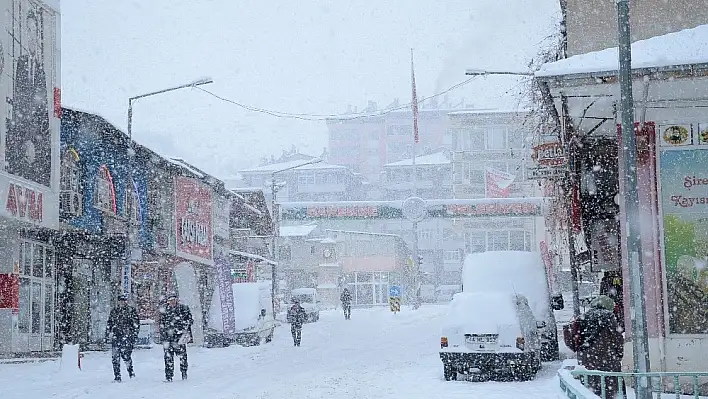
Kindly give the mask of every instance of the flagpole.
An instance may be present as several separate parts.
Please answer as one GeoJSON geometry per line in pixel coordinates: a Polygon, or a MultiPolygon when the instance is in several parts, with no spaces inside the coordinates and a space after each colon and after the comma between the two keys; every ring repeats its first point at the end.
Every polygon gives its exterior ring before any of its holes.
{"type": "MultiPolygon", "coordinates": [[[[411,103],[413,118],[413,151],[412,158],[413,180],[413,197],[417,197],[417,167],[416,162],[417,144],[419,139],[418,124],[418,105],[415,81],[413,57],[413,50],[411,47],[411,71],[412,93],[412,99],[411,103]]],[[[414,309],[418,308],[421,300],[419,287],[420,281],[420,261],[418,251],[418,223],[414,221],[412,226],[413,230],[413,249],[412,247],[414,265],[413,276],[413,289],[415,289],[414,298],[414,309]]]]}

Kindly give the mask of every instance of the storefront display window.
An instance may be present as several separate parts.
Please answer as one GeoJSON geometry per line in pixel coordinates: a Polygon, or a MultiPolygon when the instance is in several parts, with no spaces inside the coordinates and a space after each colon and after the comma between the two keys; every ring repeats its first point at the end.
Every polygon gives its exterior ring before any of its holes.
{"type": "Polygon", "coordinates": [[[20,338],[18,350],[23,351],[41,351],[53,349],[54,316],[56,291],[54,281],[54,254],[53,249],[45,244],[24,239],[20,244],[20,260],[22,265],[19,278],[20,287],[19,298],[18,331],[20,338]]]}
{"type": "MultiPolygon", "coordinates": [[[[708,196],[705,191],[708,186],[708,174],[705,169],[708,164],[708,148],[701,146],[688,149],[685,144],[679,148],[662,150],[660,154],[659,178],[661,186],[660,206],[662,211],[664,243],[664,261],[666,269],[669,333],[676,334],[705,334],[708,329],[708,315],[705,311],[708,307],[708,238],[708,196]]],[[[680,132],[685,130],[673,129],[680,132]]]]}

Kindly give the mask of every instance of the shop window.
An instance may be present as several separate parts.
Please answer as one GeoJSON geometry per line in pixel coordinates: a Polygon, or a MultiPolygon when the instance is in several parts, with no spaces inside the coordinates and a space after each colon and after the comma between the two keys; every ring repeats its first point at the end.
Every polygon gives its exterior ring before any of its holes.
{"type": "Polygon", "coordinates": [[[32,277],[43,277],[44,275],[43,265],[44,261],[43,247],[39,245],[34,245],[32,253],[32,277]]]}
{"type": "Polygon", "coordinates": [[[509,231],[509,250],[519,251],[523,251],[527,250],[526,237],[527,232],[521,231],[509,231]]]}
{"type": "Polygon", "coordinates": [[[30,327],[30,288],[31,286],[29,278],[20,278],[19,306],[18,323],[18,328],[20,333],[29,333],[30,327]]]}
{"type": "Polygon", "coordinates": [[[70,191],[79,193],[80,189],[80,171],[78,163],[79,157],[77,151],[70,149],[63,154],[61,161],[60,186],[62,191],[70,191]]]}
{"type": "Polygon", "coordinates": [[[456,263],[460,261],[460,252],[456,250],[448,250],[444,251],[444,261],[450,263],[456,263]]]}
{"type": "Polygon", "coordinates": [[[312,172],[300,172],[298,175],[298,184],[301,185],[314,185],[315,183],[315,174],[312,172]]]}
{"type": "Polygon", "coordinates": [[[488,251],[505,251],[509,249],[509,231],[488,231],[488,251]]]}
{"type": "Polygon", "coordinates": [[[473,231],[471,232],[465,233],[465,239],[467,246],[467,252],[472,253],[485,252],[487,247],[486,240],[486,233],[481,231],[473,231]]]}
{"type": "Polygon", "coordinates": [[[116,213],[115,194],[114,187],[111,174],[106,165],[100,166],[99,172],[96,178],[95,199],[95,206],[100,210],[111,213],[116,213]]]}
{"type": "Polygon", "coordinates": [[[357,283],[364,282],[371,282],[372,280],[372,273],[365,272],[361,272],[356,274],[356,279],[357,283]]]}
{"type": "Polygon", "coordinates": [[[279,259],[288,261],[291,260],[292,255],[292,251],[290,246],[282,246],[281,248],[280,246],[279,256],[280,254],[279,259]]]}

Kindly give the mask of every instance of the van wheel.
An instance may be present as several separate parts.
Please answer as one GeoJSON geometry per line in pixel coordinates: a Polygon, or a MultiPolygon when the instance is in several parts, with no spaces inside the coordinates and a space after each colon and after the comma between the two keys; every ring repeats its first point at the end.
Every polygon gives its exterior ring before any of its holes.
{"type": "Polygon", "coordinates": [[[444,365],[444,377],[446,381],[456,381],[457,379],[457,371],[452,366],[448,365],[444,365]]]}

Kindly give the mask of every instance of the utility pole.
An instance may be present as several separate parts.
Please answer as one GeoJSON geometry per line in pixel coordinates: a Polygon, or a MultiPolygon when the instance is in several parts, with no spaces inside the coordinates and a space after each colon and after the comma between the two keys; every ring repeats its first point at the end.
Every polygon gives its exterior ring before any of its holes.
{"type": "MultiPolygon", "coordinates": [[[[625,219],[630,286],[630,314],[632,333],[634,371],[638,373],[647,373],[650,369],[649,352],[646,321],[646,310],[644,296],[644,277],[641,259],[641,243],[639,235],[639,205],[637,188],[636,159],[636,140],[634,124],[634,109],[632,87],[630,22],[629,15],[629,0],[616,0],[617,6],[619,42],[619,80],[621,97],[620,101],[621,121],[621,145],[624,152],[624,172],[623,176],[625,208],[625,219]]],[[[646,377],[637,379],[636,394],[637,399],[651,399],[650,382],[646,377]]]]}
{"type": "Polygon", "coordinates": [[[561,128],[561,132],[568,160],[568,166],[567,175],[564,192],[569,198],[566,215],[567,219],[569,259],[571,275],[571,288],[573,300],[573,314],[576,319],[580,316],[579,279],[579,266],[577,256],[574,227],[573,206],[575,199],[575,188],[577,183],[576,162],[577,153],[573,144],[573,133],[569,129],[567,97],[561,94],[561,114],[560,118],[561,128]]]}
{"type": "Polygon", "coordinates": [[[276,198],[277,192],[277,187],[275,179],[275,173],[272,174],[271,191],[272,200],[271,204],[272,226],[272,244],[271,242],[273,264],[271,266],[272,271],[271,276],[272,282],[271,286],[272,306],[272,312],[274,318],[276,314],[278,287],[277,279],[278,277],[277,267],[278,259],[276,246],[278,237],[279,227],[279,210],[277,208],[276,198]]]}

